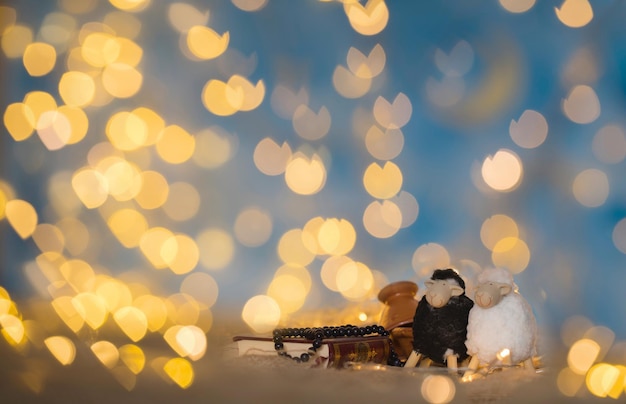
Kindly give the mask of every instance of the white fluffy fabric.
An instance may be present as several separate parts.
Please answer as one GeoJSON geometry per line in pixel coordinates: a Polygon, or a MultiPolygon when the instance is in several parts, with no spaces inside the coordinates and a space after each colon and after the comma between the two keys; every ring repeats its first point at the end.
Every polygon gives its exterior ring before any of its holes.
{"type": "Polygon", "coordinates": [[[466,346],[469,355],[478,357],[481,363],[493,364],[498,362],[497,354],[508,348],[510,352],[511,364],[515,365],[535,355],[536,329],[536,322],[530,306],[526,300],[517,292],[512,292],[502,298],[496,306],[485,309],[475,304],[470,311],[468,321],[466,346]]]}
{"type": "Polygon", "coordinates": [[[477,280],[479,284],[491,281],[495,282],[508,284],[514,286],[514,282],[512,274],[508,271],[506,269],[494,267],[495,268],[487,268],[482,271],[478,276],[477,280]]]}

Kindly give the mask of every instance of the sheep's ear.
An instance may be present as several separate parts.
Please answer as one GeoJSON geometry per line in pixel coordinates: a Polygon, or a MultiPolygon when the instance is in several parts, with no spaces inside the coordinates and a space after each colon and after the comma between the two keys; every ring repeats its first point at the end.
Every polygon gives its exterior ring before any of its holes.
{"type": "Polygon", "coordinates": [[[429,288],[433,286],[434,285],[434,281],[432,280],[428,280],[424,282],[426,287],[429,288]]]}
{"type": "Polygon", "coordinates": [[[512,290],[512,288],[511,286],[506,284],[499,285],[500,293],[502,296],[509,294],[512,290]]]}
{"type": "Polygon", "coordinates": [[[464,293],[464,289],[459,286],[451,286],[450,288],[452,297],[453,296],[459,296],[463,294],[464,293]]]}

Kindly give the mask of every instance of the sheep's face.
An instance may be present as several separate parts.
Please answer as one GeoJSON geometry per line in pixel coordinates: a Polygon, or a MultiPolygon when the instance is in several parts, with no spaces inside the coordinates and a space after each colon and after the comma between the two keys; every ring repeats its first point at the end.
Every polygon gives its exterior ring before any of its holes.
{"type": "Polygon", "coordinates": [[[425,296],[428,303],[435,308],[440,308],[446,305],[452,296],[461,296],[464,292],[463,288],[457,285],[455,281],[449,280],[429,280],[425,282],[427,289],[425,296]]]}
{"type": "Polygon", "coordinates": [[[513,291],[511,285],[496,282],[488,281],[477,286],[474,300],[477,305],[483,308],[489,308],[494,306],[499,303],[502,297],[513,291]]]}

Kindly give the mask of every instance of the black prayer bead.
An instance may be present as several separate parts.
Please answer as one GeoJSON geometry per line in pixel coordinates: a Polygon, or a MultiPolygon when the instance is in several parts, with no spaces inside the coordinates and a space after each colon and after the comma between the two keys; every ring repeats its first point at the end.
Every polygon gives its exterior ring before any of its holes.
{"type": "Polygon", "coordinates": [[[302,353],[300,357],[301,361],[303,362],[307,362],[309,359],[309,354],[307,353],[302,353]]]}

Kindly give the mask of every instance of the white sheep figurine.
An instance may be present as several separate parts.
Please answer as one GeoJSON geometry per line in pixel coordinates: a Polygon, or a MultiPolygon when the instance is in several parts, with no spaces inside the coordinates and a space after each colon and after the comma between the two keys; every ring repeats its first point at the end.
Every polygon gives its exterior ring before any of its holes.
{"type": "Polygon", "coordinates": [[[463,378],[468,381],[481,364],[494,365],[515,365],[523,363],[525,369],[534,370],[532,358],[536,353],[536,322],[530,305],[519,293],[511,273],[505,269],[499,268],[488,268],[479,273],[474,299],[474,307],[469,311],[466,346],[471,359],[463,378]]]}

